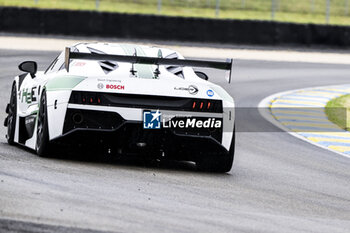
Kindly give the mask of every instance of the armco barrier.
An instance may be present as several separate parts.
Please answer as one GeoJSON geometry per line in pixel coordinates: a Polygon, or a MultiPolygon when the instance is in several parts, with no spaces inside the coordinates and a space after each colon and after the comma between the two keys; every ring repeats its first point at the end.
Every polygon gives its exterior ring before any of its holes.
{"type": "Polygon", "coordinates": [[[47,10],[26,8],[0,7],[0,32],[15,32],[41,34],[48,34],[107,37],[151,39],[196,42],[211,42],[218,43],[241,44],[279,45],[288,44],[333,46],[346,47],[350,47],[350,27],[340,26],[284,23],[265,21],[239,20],[223,20],[199,18],[170,17],[164,16],[111,13],[87,11],[47,10]]]}

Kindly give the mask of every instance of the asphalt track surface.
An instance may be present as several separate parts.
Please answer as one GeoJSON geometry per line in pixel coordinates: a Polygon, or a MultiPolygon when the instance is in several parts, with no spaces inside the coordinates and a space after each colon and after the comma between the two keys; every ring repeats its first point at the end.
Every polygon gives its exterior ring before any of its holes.
{"type": "MultiPolygon", "coordinates": [[[[194,164],[181,162],[159,162],[132,160],[115,160],[96,155],[96,159],[82,156],[75,158],[62,157],[51,159],[40,158],[30,151],[7,145],[5,138],[5,128],[1,126],[0,140],[0,232],[92,232],[101,231],[124,232],[331,232],[350,232],[350,160],[344,157],[302,141],[284,132],[277,132],[276,127],[263,119],[260,115],[253,114],[236,123],[241,129],[236,136],[236,150],[234,167],[229,174],[214,174],[197,172],[194,164]]],[[[216,73],[211,73],[212,81],[220,83],[234,96],[238,106],[255,108],[263,98],[274,93],[293,89],[317,86],[350,83],[350,65],[335,65],[237,60],[233,83],[229,86],[222,81],[213,77],[216,73]]],[[[43,70],[55,56],[56,52],[0,50],[0,118],[5,119],[5,107],[10,95],[12,77],[18,73],[17,64],[25,60],[36,60],[43,70]]]]}

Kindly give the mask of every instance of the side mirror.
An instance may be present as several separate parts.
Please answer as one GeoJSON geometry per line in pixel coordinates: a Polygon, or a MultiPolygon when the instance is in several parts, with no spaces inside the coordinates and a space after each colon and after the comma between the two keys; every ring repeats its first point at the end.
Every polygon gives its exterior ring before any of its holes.
{"type": "Polygon", "coordinates": [[[199,71],[195,71],[195,74],[202,79],[206,80],[207,81],[209,79],[207,75],[204,73],[199,71]]]}
{"type": "Polygon", "coordinates": [[[33,61],[25,61],[20,64],[18,68],[19,68],[19,70],[26,72],[31,74],[32,78],[33,76],[34,78],[37,71],[37,63],[33,61]]]}

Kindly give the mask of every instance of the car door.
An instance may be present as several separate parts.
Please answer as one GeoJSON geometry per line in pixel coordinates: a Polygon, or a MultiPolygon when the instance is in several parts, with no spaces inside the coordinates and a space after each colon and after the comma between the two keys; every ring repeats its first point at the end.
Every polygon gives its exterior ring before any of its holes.
{"type": "Polygon", "coordinates": [[[49,77],[54,75],[62,68],[64,61],[64,54],[63,52],[58,56],[56,57],[46,70],[46,72],[38,71],[33,78],[30,74],[27,74],[22,83],[19,90],[19,101],[18,99],[19,107],[19,116],[27,116],[32,114],[36,114],[40,100],[42,89],[49,77]]]}
{"type": "Polygon", "coordinates": [[[29,115],[33,113],[37,110],[38,101],[39,99],[39,95],[41,87],[40,82],[42,79],[43,72],[39,72],[34,76],[36,77],[32,77],[30,74],[26,74],[26,75],[23,81],[20,86],[18,94],[18,112],[19,116],[25,116],[29,115]]]}

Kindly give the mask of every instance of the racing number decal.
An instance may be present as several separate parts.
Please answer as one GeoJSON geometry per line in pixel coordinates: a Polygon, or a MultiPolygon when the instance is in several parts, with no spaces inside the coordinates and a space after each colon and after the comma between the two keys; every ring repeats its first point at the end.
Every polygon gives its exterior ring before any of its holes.
{"type": "Polygon", "coordinates": [[[29,88],[23,88],[20,92],[20,100],[23,104],[24,102],[28,104],[29,104],[37,101],[38,95],[38,94],[35,90],[38,88],[36,87],[32,87],[31,89],[29,88]]]}

